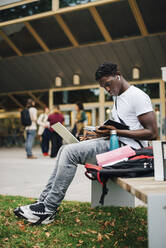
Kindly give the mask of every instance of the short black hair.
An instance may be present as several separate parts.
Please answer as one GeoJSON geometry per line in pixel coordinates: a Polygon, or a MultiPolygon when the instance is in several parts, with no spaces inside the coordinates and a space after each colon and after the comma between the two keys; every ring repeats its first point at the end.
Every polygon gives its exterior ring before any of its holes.
{"type": "Polygon", "coordinates": [[[107,76],[114,76],[120,73],[118,73],[118,68],[117,64],[114,64],[110,62],[104,62],[104,63],[100,65],[95,74],[95,77],[96,81],[99,81],[102,77],[107,76]]]}
{"type": "Polygon", "coordinates": [[[33,102],[36,102],[32,99],[30,97],[27,101],[26,108],[34,107],[33,106],[33,102]]]}
{"type": "Polygon", "coordinates": [[[60,110],[60,106],[57,104],[56,104],[52,106],[54,107],[52,108],[59,110],[60,110]]]}
{"type": "Polygon", "coordinates": [[[82,102],[77,102],[76,105],[78,106],[79,110],[84,110],[84,107],[82,102]]]}

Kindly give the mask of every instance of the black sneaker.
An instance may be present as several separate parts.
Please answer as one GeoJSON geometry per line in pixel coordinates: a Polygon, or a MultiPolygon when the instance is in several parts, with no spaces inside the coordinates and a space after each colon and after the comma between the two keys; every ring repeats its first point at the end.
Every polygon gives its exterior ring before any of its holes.
{"type": "Polygon", "coordinates": [[[37,202],[39,203],[23,206],[19,207],[14,210],[14,212],[16,216],[25,218],[27,221],[36,224],[48,224],[53,222],[55,217],[56,211],[51,211],[48,209],[46,207],[43,202],[37,202]]]}

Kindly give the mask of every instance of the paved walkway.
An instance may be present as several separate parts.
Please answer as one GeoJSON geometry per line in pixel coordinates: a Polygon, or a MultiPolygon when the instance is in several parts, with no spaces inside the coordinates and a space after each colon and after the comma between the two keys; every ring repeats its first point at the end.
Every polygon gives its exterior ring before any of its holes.
{"type": "MultiPolygon", "coordinates": [[[[0,148],[0,194],[13,195],[17,195],[29,197],[38,197],[40,193],[45,185],[54,167],[55,159],[47,157],[43,157],[39,147],[35,147],[33,150],[38,159],[34,159],[30,160],[26,159],[24,148],[0,148]]],[[[65,199],[74,201],[73,200],[86,202],[90,202],[91,183],[89,179],[86,178],[84,174],[85,170],[83,166],[78,166],[76,174],[67,192],[65,199]]]]}
{"type": "MultiPolygon", "coordinates": [[[[38,198],[46,183],[54,167],[55,159],[47,157],[43,157],[39,147],[35,147],[33,150],[34,154],[39,158],[30,160],[26,158],[25,152],[24,148],[0,148],[0,194],[7,195],[17,195],[29,197],[34,197],[38,198]]],[[[66,200],[76,201],[89,202],[91,201],[91,182],[84,174],[85,170],[83,166],[78,166],[77,172],[66,194],[65,199],[66,200]]],[[[136,206],[141,205],[145,204],[136,198],[135,202],[136,206]]]]}

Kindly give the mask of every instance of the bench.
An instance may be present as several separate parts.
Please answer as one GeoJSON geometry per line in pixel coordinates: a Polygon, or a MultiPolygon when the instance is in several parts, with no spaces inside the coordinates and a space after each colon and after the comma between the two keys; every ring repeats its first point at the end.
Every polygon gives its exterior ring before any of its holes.
{"type": "MultiPolygon", "coordinates": [[[[108,206],[135,207],[135,196],[146,204],[147,204],[148,218],[148,248],[166,248],[166,181],[155,181],[153,177],[147,177],[145,178],[117,178],[113,180],[109,180],[107,183],[107,188],[109,189],[108,193],[105,197],[104,206],[108,206]]],[[[92,207],[100,206],[99,201],[101,194],[102,190],[102,186],[96,181],[92,181],[91,203],[92,207]]]]}

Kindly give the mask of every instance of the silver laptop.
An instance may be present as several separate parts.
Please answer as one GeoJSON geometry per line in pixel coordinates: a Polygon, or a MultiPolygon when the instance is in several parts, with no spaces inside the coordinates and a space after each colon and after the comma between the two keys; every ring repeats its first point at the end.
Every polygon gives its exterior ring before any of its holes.
{"type": "Polygon", "coordinates": [[[79,140],[73,136],[73,134],[64,126],[59,122],[51,126],[54,130],[55,131],[66,141],[64,142],[71,143],[79,143],[79,140]]]}

